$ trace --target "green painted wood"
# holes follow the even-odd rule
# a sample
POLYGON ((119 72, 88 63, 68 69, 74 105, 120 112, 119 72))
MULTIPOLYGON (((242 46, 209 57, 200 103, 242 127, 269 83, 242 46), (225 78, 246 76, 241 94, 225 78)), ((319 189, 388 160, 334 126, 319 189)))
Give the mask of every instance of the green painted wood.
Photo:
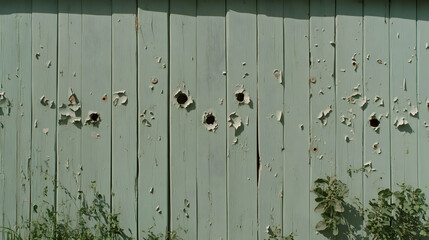
POLYGON ((226 136, 227 127, 226 118, 226 76, 222 74, 226 69, 226 44, 225 37, 226 33, 225 24, 225 4, 219 2, 207 0, 199 0, 197 3, 197 66, 197 91, 198 101, 196 106, 197 118, 195 124, 197 127, 197 174, 198 230, 198 235, 197 239, 227 239, 227 205, 226 136), (215 117, 215 122, 211 124, 210 115, 215 117))
POLYGON ((364 88, 363 92, 368 99, 368 104, 363 116, 364 126, 364 136, 363 149, 364 155, 363 162, 369 164, 364 175, 364 206, 369 207, 368 202, 377 197, 379 189, 390 188, 390 131, 391 127, 389 118, 387 118, 390 112, 389 77, 390 62, 389 57, 389 1, 385 0, 366 0, 364 4, 364 51, 363 55, 364 59, 363 63, 364 77, 364 88), (373 113, 375 113, 375 118, 380 121, 378 130, 375 121, 372 128, 371 123, 373 113), (370 170, 375 168, 375 172, 370 170))
POLYGON ((284 4, 284 75, 285 88, 284 91, 284 122, 285 126, 284 131, 285 155, 284 168, 283 219, 283 231, 285 235, 294 232, 298 234, 296 239, 310 239, 310 233, 314 233, 313 226, 309 226, 309 215, 312 209, 309 209, 309 201, 313 199, 309 192, 310 180, 310 167, 309 163, 310 159, 309 152, 310 122, 309 55, 309 1, 303 1, 287 0, 284 4))
POLYGON ((283 62, 284 47, 283 34, 283 1, 279 0, 274 1, 258 0, 257 27, 257 38, 258 46, 257 50, 258 62, 258 83, 257 87, 258 91, 258 96, 257 105, 259 110, 258 115, 259 167, 258 172, 259 176, 258 189, 258 205, 259 239, 264 239, 268 237, 266 230, 268 226, 273 229, 282 228, 283 200, 283 184, 284 136, 283 101, 284 97, 283 62))
MULTIPOLYGON (((336 113, 336 174, 340 180, 347 184, 350 190, 346 201, 352 206, 357 202, 362 202, 363 194, 363 175, 362 171, 352 172, 363 167, 363 154, 362 147, 364 139, 363 134, 363 112, 367 108, 366 97, 364 92, 363 75, 363 9, 362 1, 354 0, 336 1, 336 24, 335 43, 336 57, 335 61, 336 91, 335 95, 336 113)), ((363 223, 363 219, 359 214, 359 210, 354 207, 346 207, 347 209, 345 217, 348 221, 356 230, 360 230, 363 223)), ((351 233, 345 228, 341 228, 338 239, 343 239, 352 238, 358 233, 351 233)))
MULTIPOLYGON (((21 216, 25 219, 29 217, 29 200, 30 194, 29 170, 28 166, 31 156, 31 42, 31 1, 13 2, 0 1, 1 8, 0 14, 0 90, 4 96, 0 102, 0 204, 0 226, 8 226, 12 227, 23 222, 21 216)), ((6 237, 0 235, 0 239, 6 237)))
POLYGON ((56 176, 56 129, 57 115, 56 113, 57 101, 57 1, 49 0, 33 0, 32 5, 32 111, 33 126, 32 137, 31 181, 31 203, 32 207, 31 218, 37 220, 38 214, 46 209, 56 205, 54 192, 56 176))
POLYGON ((195 109, 198 104, 197 91, 197 64, 196 41, 197 37, 196 32, 196 0, 185 0, 181 2, 174 1, 170 1, 170 103, 170 196, 171 218, 171 230, 176 230, 182 238, 189 239, 197 239, 197 171, 197 154, 196 150, 197 142, 197 128, 200 124, 201 118, 195 109), (178 104, 178 98, 174 97, 179 90, 184 94, 189 94, 188 101, 192 100, 195 102, 190 104, 185 108, 178 104))
MULTIPOLYGON (((312 188, 315 180, 321 177, 331 176, 335 174, 335 161, 336 123, 335 84, 335 49, 332 43, 335 41, 335 0, 319 0, 310 2, 310 51, 311 55, 310 78, 310 101, 311 121, 310 126, 311 136, 310 155, 311 159, 310 188, 312 188)), ((323 236, 315 232, 314 227, 321 217, 313 211, 315 205, 313 193, 310 200, 310 227, 311 239, 319 239, 323 236)))
POLYGON ((112 186, 112 208, 114 213, 120 213, 119 220, 121 224, 129 235, 138 239, 137 226, 137 220, 138 216, 137 201, 138 192, 137 179, 138 170, 137 165, 137 125, 138 117, 137 112, 138 108, 137 93, 137 48, 136 9, 137 4, 136 0, 112 0, 112 93, 111 97, 112 105, 112 170, 111 178, 112 186))
POLYGON ((110 1, 104 0, 98 0, 94 1, 82 1, 82 76, 82 121, 83 121, 81 157, 82 164, 81 177, 82 192, 86 195, 87 200, 91 201, 93 195, 93 191, 90 186, 94 185, 98 192, 107 198, 107 202, 110 202, 111 186, 110 182, 111 168, 111 112, 112 104, 109 100, 112 91, 111 86, 111 54, 111 8, 110 1))
POLYGON ((257 217, 257 164, 259 160, 257 156, 257 67, 257 37, 256 0, 249 0, 239 1, 227 0, 227 7, 226 23, 227 55, 227 118, 236 123, 241 123, 236 130, 232 125, 227 128, 227 178, 228 200, 228 239, 257 239, 258 234, 257 217), (237 91, 250 98, 250 103, 239 103, 236 96, 237 91))
POLYGON ((58 216, 64 216, 77 217, 76 213, 79 207, 79 202, 77 199, 81 187, 82 146, 82 110, 77 108, 81 107, 82 89, 82 22, 81 1, 65 0, 60 0, 58 4, 58 106, 57 139, 57 153, 58 159, 57 163, 58 195, 58 210, 61 214, 58 216), (71 202, 70 198, 77 198, 71 202), (74 121, 78 120, 79 116, 81 121, 74 121))
POLYGON ((169 4, 167 0, 157 1, 140 0, 138 4, 138 106, 139 117, 138 122, 139 133, 138 138, 138 161, 139 167, 138 208, 139 212, 138 216, 139 232, 151 230, 156 233, 166 233, 168 226, 169 207, 168 198, 168 175, 169 164, 168 159, 169 155, 168 146, 169 141, 168 128, 168 92, 169 87, 168 70, 169 66, 168 43, 168 13, 169 4))
POLYGON ((416 64, 417 60, 416 55, 416 3, 408 1, 393 1, 390 6, 390 93, 391 113, 390 117, 391 129, 391 185, 393 189, 399 188, 397 184, 405 183, 416 186, 418 182, 418 173, 417 146, 417 132, 418 123, 417 116, 412 116, 413 108, 417 107, 417 91, 416 64), (403 125, 404 121, 409 122, 403 125))
POLYGON ((429 52, 426 44, 429 43, 429 34, 423 29, 427 29, 429 25, 429 2, 420 0, 417 3, 417 53, 418 57, 417 70, 417 79, 418 109, 420 110, 419 114, 418 129, 418 175, 419 187, 422 188, 427 197, 429 193, 429 186, 427 185, 429 177, 426 173, 425 169, 428 169, 429 161, 427 161, 429 154, 429 100, 429 83, 426 79, 429 72, 427 65, 429 62, 429 52))

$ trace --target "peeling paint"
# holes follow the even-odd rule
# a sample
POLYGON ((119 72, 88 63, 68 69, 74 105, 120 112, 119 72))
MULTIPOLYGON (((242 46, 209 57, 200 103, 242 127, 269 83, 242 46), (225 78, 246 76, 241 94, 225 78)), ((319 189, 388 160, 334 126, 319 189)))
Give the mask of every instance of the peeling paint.
POLYGON ((416 106, 412 106, 410 111, 409 114, 414 117, 415 117, 418 115, 418 111, 419 112, 417 107, 416 106))
POLYGON ((113 102, 114 106, 117 106, 118 104, 122 105, 126 105, 128 102, 128 97, 126 95, 126 90, 120 90, 122 91, 117 91, 112 94, 114 95, 113 102))
POLYGON ((299 124, 299 128, 300 130, 304 130, 304 124, 299 124))
POLYGON ((59 108, 59 116, 58 123, 61 124, 71 123, 76 125, 80 125, 81 123, 81 106, 76 95, 73 91, 74 90, 70 89, 69 92, 68 104, 67 105, 63 103, 59 108))
POLYGON ((202 122, 205 126, 206 130, 213 132, 215 132, 218 127, 218 122, 217 124, 216 118, 213 112, 207 111, 206 113, 205 111, 202 117, 202 122))
POLYGON ((151 120, 155 119, 154 113, 151 111, 149 111, 145 109, 142 114, 140 114, 141 119, 142 117, 142 122, 146 127, 150 127, 152 126, 149 120, 151 120))
POLYGON ((231 112, 229 116, 227 122, 228 122, 228 126, 231 127, 232 127, 236 130, 242 125, 242 121, 241 117, 236 114, 236 112, 231 112))
POLYGON ((403 117, 397 117, 394 122, 394 126, 397 128, 405 126, 409 124, 407 120, 403 117))
POLYGON ((332 105, 328 105, 325 109, 321 111, 317 118, 321 121, 322 125, 324 125, 324 127, 327 123, 327 119, 329 115, 332 111, 332 105))
POLYGON ((47 135, 49 131, 49 128, 43 128, 42 130, 43 134, 47 135))
POLYGON ((404 91, 407 91, 406 78, 404 78, 403 81, 403 86, 402 86, 404 91))

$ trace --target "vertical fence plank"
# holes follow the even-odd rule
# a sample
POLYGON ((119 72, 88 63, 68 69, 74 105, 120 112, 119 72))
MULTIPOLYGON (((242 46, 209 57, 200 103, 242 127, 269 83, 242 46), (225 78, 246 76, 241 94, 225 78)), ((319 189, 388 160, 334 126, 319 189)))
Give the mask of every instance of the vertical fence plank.
POLYGON ((32 144, 31 189, 32 219, 38 218, 38 213, 44 212, 46 208, 50 208, 55 205, 54 183, 56 175, 56 130, 57 86, 57 1, 51 0, 34 0, 32 4, 33 9, 32 22, 32 96, 33 106, 32 111, 33 121, 32 144))
POLYGON ((366 164, 364 179, 364 207, 369 207, 368 202, 372 199, 377 198, 377 194, 380 188, 390 188, 390 129, 391 127, 389 117, 390 108, 389 81, 389 9, 389 0, 366 0, 364 3, 364 51, 363 55, 364 85, 363 84, 365 96, 368 98, 368 104, 364 114, 364 143, 363 147, 364 157, 364 165, 366 164))
POLYGON ((429 51, 428 47, 429 41, 429 34, 426 30, 429 26, 429 1, 419 0, 417 2, 417 54, 418 58, 417 73, 418 106, 419 111, 418 132, 418 165, 419 187, 422 188, 427 197, 429 194, 429 177, 426 171, 429 166, 428 155, 429 157, 429 82, 426 77, 429 76, 429 70, 427 67, 429 63, 429 51))
POLYGON ((63 213, 59 216, 65 216, 78 217, 76 215, 79 205, 77 198, 81 186, 80 175, 82 163, 81 146, 82 134, 81 130, 82 126, 82 113, 80 104, 82 93, 82 73, 81 69, 82 51, 81 53, 82 22, 81 1, 67 0, 59 0, 58 5, 58 86, 58 114, 57 153, 58 159, 57 163, 58 195, 58 212, 63 213))
POLYGON ((139 171, 138 188, 138 209, 139 235, 144 231, 152 231, 156 233, 165 233, 168 227, 169 206, 168 201, 168 144, 169 140, 168 129, 168 65, 169 61, 168 46, 168 14, 169 4, 167 0, 158 1, 140 0, 138 4, 138 111, 139 115, 138 156, 139 171))
POLYGON ((390 118, 391 128, 391 159, 392 189, 398 188, 397 184, 405 183, 416 186, 418 181, 417 168, 417 132, 418 123, 416 110, 417 108, 416 64, 417 60, 416 53, 416 8, 415 1, 410 1, 403 0, 399 1, 392 1, 390 8, 390 54, 391 58, 390 67, 390 92, 391 114, 390 118))
POLYGON ((284 154, 283 123, 284 125, 283 112, 284 85, 283 78, 283 46, 283 0, 270 1, 266 0, 258 0, 257 18, 258 66, 258 96, 257 100, 258 114, 259 165, 258 202, 259 239, 264 239, 268 237, 266 228, 270 227, 271 229, 282 228, 283 200, 283 166, 284 154))
MULTIPOLYGON (((335 174, 335 135, 336 125, 335 86, 335 68, 334 63, 335 49, 333 45, 335 36, 335 0, 319 0, 310 2, 310 50, 311 56, 310 77, 310 81, 311 141, 310 158, 311 156, 311 170, 310 187, 317 178, 329 176, 335 174)), ((313 210, 316 205, 313 199, 314 195, 310 199, 310 229, 313 229, 320 217, 313 210)), ((310 231, 313 233, 311 239, 317 239, 322 236, 316 234, 316 231, 310 231)))
POLYGON ((309 225, 309 216, 311 209, 309 210, 310 193, 309 191, 310 181, 309 160, 310 112, 309 103, 310 99, 309 90, 309 1, 304 1, 286 0, 284 4, 284 59, 285 68, 284 79, 285 83, 284 104, 284 122, 285 126, 284 131, 285 152, 284 171, 284 186, 283 201, 284 207, 283 216, 284 234, 288 234, 294 232, 298 234, 297 239, 310 239, 310 230, 314 227, 309 225), (298 183, 302 187, 296 187, 298 183))
POLYGON ((228 12, 226 17, 227 39, 227 117, 229 124, 227 138, 227 167, 228 209, 228 239, 257 239, 257 160, 257 143, 256 139, 257 133, 257 56, 256 49, 257 45, 256 20, 256 0, 246 0, 242 1, 228 0, 227 5, 228 12))
MULTIPOLYGON (((29 172, 29 168, 28 164, 31 157, 31 1, 12 2, 0 1, 1 8, 0 13, 0 91, 2 94, 0 101, 0 193, 0 226, 11 227, 17 225, 23 224, 23 220, 28 219, 29 209, 29 195, 30 191, 29 172)), ((5 238, 5 236, 0 235, 0 238, 5 238)))
POLYGON ((197 76, 198 81, 197 88, 198 103, 196 107, 197 111, 197 120, 195 123, 197 126, 197 183, 198 221, 198 239, 227 239, 227 222, 226 149, 226 105, 225 101, 226 97, 226 77, 222 74, 226 70, 225 35, 225 3, 207 0, 198 0, 197 5, 197 57, 198 61, 197 76))
POLYGON ((339 239, 352 238, 359 234, 363 221, 358 209, 353 205, 357 202, 362 201, 363 193, 363 172, 358 170, 362 168, 363 153, 362 148, 364 139, 363 136, 363 112, 367 107, 368 103, 363 88, 363 43, 363 32, 362 1, 356 0, 344 0, 336 2, 336 40, 335 38, 336 62, 335 72, 336 80, 336 116, 336 174, 341 181, 348 185, 349 191, 345 213, 345 217, 354 231, 352 232, 345 228, 340 229, 339 239))
POLYGON ((187 239, 197 239, 197 193, 196 170, 197 166, 196 151, 197 142, 196 129, 200 122, 195 109, 198 104, 196 70, 197 61, 196 56, 196 0, 185 0, 181 2, 171 1, 170 12, 170 94, 170 134, 171 138, 170 151, 170 163, 171 185, 170 191, 171 221, 171 229, 180 232, 180 236, 187 239))
POLYGON ((136 18, 137 5, 136 0, 112 0, 112 93, 111 97, 112 105, 112 190, 113 194, 112 199, 112 208, 114 213, 120 213, 119 220, 122 226, 132 237, 137 238, 137 219, 138 215, 137 206, 137 175, 138 171, 137 164, 137 123, 138 119, 137 112, 137 59, 136 55, 137 51, 136 18))
POLYGON ((90 186, 93 185, 109 202, 111 191, 110 184, 111 162, 111 101, 109 101, 111 94, 111 2, 107 0, 97 0, 93 1, 82 1, 82 101, 82 120, 84 124, 82 134, 82 190, 89 201, 93 192, 90 186))

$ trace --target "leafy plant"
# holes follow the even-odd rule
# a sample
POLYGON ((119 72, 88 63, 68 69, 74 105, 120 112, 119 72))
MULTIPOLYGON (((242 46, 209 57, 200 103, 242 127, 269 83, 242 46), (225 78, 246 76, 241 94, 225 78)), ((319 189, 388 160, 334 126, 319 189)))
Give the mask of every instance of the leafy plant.
POLYGON ((267 226, 266 231, 269 237, 268 239, 271 240, 294 240, 294 237, 297 235, 294 233, 292 233, 287 236, 282 236, 281 230, 280 226, 276 226, 273 230, 270 226, 267 226))
POLYGON ((315 186, 312 191, 315 193, 316 197, 315 201, 319 204, 314 209, 315 212, 320 214, 323 219, 316 224, 316 230, 320 232, 328 231, 330 233, 334 236, 337 236, 339 232, 339 226, 347 224, 346 223, 343 215, 345 203, 343 198, 347 197, 349 191, 348 187, 334 176, 328 177, 326 179, 320 178, 315 181, 315 186))
POLYGON ((177 233, 176 231, 168 232, 165 234, 162 233, 156 234, 150 230, 148 231, 143 231, 148 235, 144 236, 143 235, 143 240, 183 240, 177 233))
POLYGON ((380 190, 378 194, 378 199, 374 199, 369 202, 370 208, 366 210, 368 220, 367 221, 366 227, 373 237, 372 239, 386 240, 395 239, 406 240, 419 239, 429 234, 429 224, 427 220, 426 213, 428 206, 424 193, 418 188, 414 189, 410 186, 402 184, 400 185, 400 190, 393 192, 389 189, 380 190))

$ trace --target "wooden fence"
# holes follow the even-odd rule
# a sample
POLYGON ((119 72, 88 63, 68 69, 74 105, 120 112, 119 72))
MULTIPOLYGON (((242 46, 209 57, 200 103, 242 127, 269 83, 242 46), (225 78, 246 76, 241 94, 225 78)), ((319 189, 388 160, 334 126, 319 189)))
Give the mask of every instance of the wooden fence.
POLYGON ((110 200, 113 211, 120 212, 121 224, 140 240, 145 230, 160 232, 176 229, 184 239, 267 239, 266 226, 282 228, 284 233, 296 232, 298 239, 325 239, 313 228, 320 217, 313 211, 315 204, 311 190, 315 179, 335 174, 350 187, 349 203, 356 199, 366 205, 382 187, 396 188, 399 182, 421 187, 429 193, 429 80, 429 2, 424 0, 228 0, 224 1, 198 0, 22 0, 12 1, 0 0, 0 226, 13 226, 38 215, 33 209, 46 202, 71 215, 77 209, 62 191, 53 192, 53 182, 77 195, 79 190, 89 196, 91 181, 110 200))

